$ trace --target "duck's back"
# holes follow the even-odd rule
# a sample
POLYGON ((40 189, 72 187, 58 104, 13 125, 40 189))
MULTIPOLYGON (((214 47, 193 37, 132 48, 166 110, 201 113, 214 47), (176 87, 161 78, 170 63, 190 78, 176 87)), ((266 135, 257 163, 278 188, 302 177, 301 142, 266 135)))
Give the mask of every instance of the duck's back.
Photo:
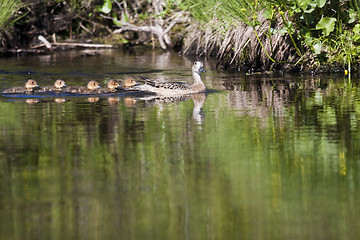
POLYGON ((71 87, 66 87, 64 90, 64 92, 69 93, 77 94, 81 94, 87 90, 87 88, 83 86, 69 86, 71 87))
POLYGON ((22 86, 16 86, 18 87, 13 87, 3 90, 2 93, 27 93, 32 92, 32 89, 27 89, 26 87, 22 86))
POLYGON ((53 86, 43 86, 45 87, 40 87, 40 88, 35 90, 35 92, 39 93, 48 92, 60 92, 63 90, 58 88, 57 88, 53 86))
POLYGON ((82 86, 69 86, 71 87, 66 87, 64 90, 64 92, 74 94, 81 94, 88 95, 95 94, 99 94, 98 90, 101 90, 99 89, 90 90, 86 87, 82 86))

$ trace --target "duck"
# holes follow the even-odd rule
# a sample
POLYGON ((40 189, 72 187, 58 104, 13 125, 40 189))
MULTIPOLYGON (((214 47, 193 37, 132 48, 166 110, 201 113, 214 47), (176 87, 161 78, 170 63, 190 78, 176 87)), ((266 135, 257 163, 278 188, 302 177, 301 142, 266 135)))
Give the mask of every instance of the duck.
POLYGON ((125 90, 137 85, 138 85, 138 84, 134 78, 133 77, 130 77, 126 78, 123 82, 122 86, 119 87, 124 90, 125 90))
POLYGON ((60 79, 59 79, 57 80, 56 80, 53 86, 47 86, 41 87, 38 89, 36 89, 36 92, 40 92, 38 93, 45 92, 58 92, 62 91, 64 87, 66 87, 65 81, 60 79))
POLYGON ((107 88, 99 88, 94 91, 94 93, 98 94, 111 93, 116 92, 120 87, 120 85, 118 81, 114 80, 110 80, 107 85, 107 88))
POLYGON ((203 62, 199 61, 195 61, 192 67, 192 73, 194 81, 192 85, 184 82, 162 82, 142 77, 140 77, 144 80, 138 81, 144 83, 143 85, 135 86, 130 89, 135 90, 154 93, 158 95, 168 96, 169 95, 184 95, 188 94, 201 93, 206 91, 206 85, 202 82, 201 77, 201 72, 206 72, 204 68, 203 62))
POLYGON ((18 86, 9 88, 2 91, 2 93, 30 93, 34 91, 34 89, 36 89, 40 87, 35 80, 31 79, 29 79, 25 84, 25 86, 18 86))
POLYGON ((64 89, 64 92, 68 93, 77 94, 96 94, 96 90, 100 88, 99 84, 97 81, 91 80, 93 81, 89 81, 86 87, 84 86, 74 86, 68 87, 64 89))

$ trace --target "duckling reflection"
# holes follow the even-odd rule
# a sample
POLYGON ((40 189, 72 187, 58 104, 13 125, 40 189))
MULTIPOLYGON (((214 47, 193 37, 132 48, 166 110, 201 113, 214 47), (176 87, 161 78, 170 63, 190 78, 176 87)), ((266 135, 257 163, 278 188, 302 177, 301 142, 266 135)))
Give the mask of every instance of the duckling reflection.
POLYGON ((53 100, 57 103, 64 103, 66 101, 65 98, 56 98, 53 100))
POLYGON ((53 86, 47 86, 41 87, 35 90, 35 92, 39 93, 46 92, 58 92, 62 91, 64 87, 66 87, 65 81, 60 79, 59 79, 57 80, 56 80, 53 86))
POLYGON ((131 97, 125 97, 123 100, 125 104, 126 107, 132 108, 136 106, 136 102, 137 102, 135 98, 131 97))
POLYGON ((34 89, 36 89, 40 87, 35 80, 31 79, 29 79, 25 84, 25 86, 21 86, 13 87, 3 90, 2 93, 30 93, 34 91, 34 89))
POLYGON ((71 86, 64 89, 64 92, 76 94, 96 94, 96 90, 100 88, 99 83, 96 81, 93 80, 89 82, 86 87, 82 86, 71 86))
POLYGON ((108 98, 108 102, 110 105, 114 105, 119 104, 117 103, 121 100, 120 99, 119 97, 110 97, 108 98))
POLYGON ((25 103, 26 101, 26 103, 32 105, 30 104, 35 104, 39 102, 39 99, 33 99, 35 98, 31 99, 26 99, 25 103))
POLYGON ((91 103, 94 103, 99 101, 99 98, 97 97, 91 97, 87 98, 87 101, 91 103))

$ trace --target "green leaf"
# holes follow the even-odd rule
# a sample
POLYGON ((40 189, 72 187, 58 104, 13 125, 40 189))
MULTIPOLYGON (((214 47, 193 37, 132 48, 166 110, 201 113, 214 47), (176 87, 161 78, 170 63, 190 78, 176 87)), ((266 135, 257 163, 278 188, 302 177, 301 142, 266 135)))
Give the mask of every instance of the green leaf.
POLYGON ((128 22, 129 19, 127 14, 125 13, 123 14, 122 15, 122 22, 128 22))
POLYGON ((352 23, 355 22, 357 15, 357 13, 352 9, 350 9, 349 12, 349 19, 348 23, 352 23))
POLYGON ((274 29, 275 28, 270 28, 270 30, 269 30, 271 35, 276 35, 274 34, 278 33, 278 30, 274 29))
POLYGON ((123 21, 118 20, 117 16, 115 15, 117 14, 113 14, 113 15, 112 19, 114 24, 119 27, 121 27, 123 25, 122 22, 123 21))
POLYGON ((336 18, 324 17, 317 23, 316 28, 318 30, 322 30, 324 35, 327 36, 334 30, 335 26, 336 18))
POLYGON ((316 0, 316 4, 319 8, 323 8, 326 3, 326 0, 316 0))
POLYGON ((360 24, 356 24, 353 29, 353 31, 355 34, 359 34, 360 32, 360 24))
POLYGON ((306 37, 304 42, 305 42, 306 45, 311 46, 312 46, 312 44, 313 38, 311 37, 306 37))
POLYGON ((317 43, 313 46, 313 50, 315 54, 320 54, 321 53, 322 45, 320 42, 318 43, 317 43))
POLYGON ((287 32, 287 27, 283 26, 285 27, 281 28, 278 32, 282 35, 285 35, 287 32))
POLYGON ((316 8, 316 4, 312 3, 312 4, 307 5, 311 7, 306 9, 305 8, 304 13, 312 13, 316 8))
POLYGON ((112 8, 112 4, 110 0, 104 0, 104 4, 102 6, 98 6, 97 5, 96 10, 105 14, 107 14, 111 12, 112 8))
POLYGON ((273 9, 269 8, 268 8, 264 10, 263 15, 265 19, 270 20, 272 19, 273 15, 273 9))

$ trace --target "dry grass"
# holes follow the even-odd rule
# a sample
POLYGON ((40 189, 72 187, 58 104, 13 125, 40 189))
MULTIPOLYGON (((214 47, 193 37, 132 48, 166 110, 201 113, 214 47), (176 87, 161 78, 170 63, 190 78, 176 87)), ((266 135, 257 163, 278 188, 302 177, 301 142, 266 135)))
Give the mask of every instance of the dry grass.
MULTIPOLYGON (((269 21, 261 17, 260 13, 258 18, 260 25, 255 28, 248 26, 241 22, 235 22, 228 26, 224 25, 221 21, 214 19, 208 22, 206 25, 202 26, 198 23, 194 23, 188 27, 188 34, 184 46, 184 50, 185 54, 207 55, 215 55, 221 65, 226 67, 232 65, 239 66, 244 64, 252 69, 270 70, 274 67, 290 67, 289 62, 293 62, 298 58, 293 49, 293 47, 288 35, 282 35, 279 33, 272 35, 269 34, 269 21), (257 31, 258 39, 254 31, 257 31), (276 61, 274 63, 269 56, 276 61)), ((280 30, 283 26, 282 21, 280 18, 272 28, 280 30)))

